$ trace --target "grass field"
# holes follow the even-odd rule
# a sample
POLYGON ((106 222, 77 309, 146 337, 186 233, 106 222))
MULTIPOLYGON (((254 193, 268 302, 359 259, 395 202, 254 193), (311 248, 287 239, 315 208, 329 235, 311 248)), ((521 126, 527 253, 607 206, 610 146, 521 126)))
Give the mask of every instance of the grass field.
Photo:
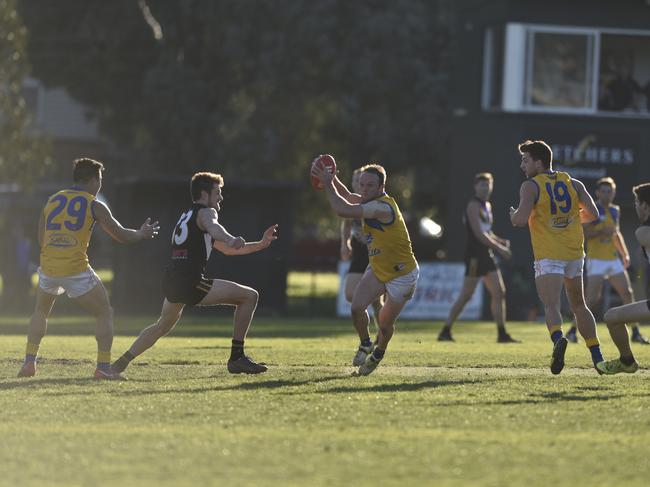
MULTIPOLYGON (((511 333, 525 342, 518 345, 496 345, 494 325, 486 323, 459 323, 456 328, 457 343, 434 342, 440 323, 402 322, 382 366, 371 377, 352 377, 350 363, 356 342, 347 321, 333 319, 273 320, 261 318, 255 321, 247 346, 250 355, 271 365, 268 373, 253 377, 229 376, 224 366, 229 350, 230 320, 185 316, 177 330, 127 368, 128 383, 96 383, 89 379, 93 370, 95 345, 90 321, 83 317, 54 319, 41 349, 43 358, 35 379, 15 379, 24 349, 26 318, 0 318, 0 414, 0 486, 207 486, 216 485, 279 486, 412 486, 515 486, 647 485, 646 456, 650 442, 649 375, 645 369, 632 376, 600 377, 592 370, 584 344, 569 346, 566 370, 559 376, 551 376, 547 366, 551 346, 542 324, 511 324, 511 333)), ((121 317, 117 318, 114 354, 121 354, 147 320, 121 317)), ((605 354, 614 357, 614 348, 603 326, 599 329, 605 354)), ((640 363, 650 363, 650 348, 636 347, 640 363)))

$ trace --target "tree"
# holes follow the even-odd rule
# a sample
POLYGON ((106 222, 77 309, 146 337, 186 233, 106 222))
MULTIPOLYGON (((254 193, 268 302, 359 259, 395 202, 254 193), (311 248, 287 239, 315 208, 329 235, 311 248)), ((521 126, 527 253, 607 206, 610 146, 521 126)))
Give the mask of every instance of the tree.
POLYGON ((0 142, 0 179, 4 182, 22 183, 29 186, 37 179, 33 178, 44 172, 49 162, 47 141, 37 134, 22 94, 23 81, 29 70, 25 54, 26 48, 26 30, 17 11, 15 0, 0 0, 0 81, 0 142))
MULTIPOLYGON (((451 0, 397 0, 391 1, 301 0, 180 0, 136 1, 71 0, 63 1, 33 0, 20 4, 31 34, 30 51, 38 78, 50 85, 64 85, 71 94, 93 108, 104 130, 139 162, 130 171, 184 174, 195 169, 216 168, 228 178, 292 180, 307 184, 308 163, 317 153, 329 152, 335 155, 346 179, 352 168, 372 160, 383 162, 392 175, 432 176, 445 145, 447 131, 446 78, 450 37, 451 0)), ((421 187, 430 193, 445 186, 432 182, 421 187)))

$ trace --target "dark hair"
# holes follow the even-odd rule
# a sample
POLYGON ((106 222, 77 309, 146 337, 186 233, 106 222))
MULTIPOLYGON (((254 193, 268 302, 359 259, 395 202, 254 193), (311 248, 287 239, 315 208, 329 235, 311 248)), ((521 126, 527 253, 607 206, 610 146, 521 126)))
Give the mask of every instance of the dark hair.
POLYGON ((491 173, 487 172, 483 172, 481 173, 477 173, 474 177, 474 185, 481 181, 487 181, 488 183, 492 183, 493 181, 493 176, 491 173))
POLYGON ((616 189, 616 184, 612 177, 604 177, 597 180, 596 185, 596 189, 600 189, 601 186, 605 185, 609 186, 613 189, 616 189))
POLYGON ((374 174, 378 176, 379 180, 379 186, 385 184, 387 177, 386 171, 381 165, 374 163, 370 163, 360 168, 362 172, 374 174))
POLYGON ((645 183, 633 187, 633 192, 636 196, 640 203, 644 202, 650 206, 650 183, 645 183))
POLYGON ((529 153, 532 159, 541 161, 545 169, 550 169, 553 155, 551 149, 546 142, 540 140, 536 141, 527 140, 518 145, 519 152, 522 154, 526 152, 529 153))
POLYGON ((92 179, 95 178, 99 179, 100 173, 104 171, 104 166, 101 162, 88 158, 80 158, 73 161, 73 182, 78 183, 87 182, 92 179))
POLYGON ((191 185, 190 185, 192 200, 195 201, 201 198, 201 192, 204 191, 209 194, 212 190, 215 184, 218 184, 221 188, 224 184, 223 177, 219 174, 208 172, 200 172, 193 175, 191 181, 191 185))

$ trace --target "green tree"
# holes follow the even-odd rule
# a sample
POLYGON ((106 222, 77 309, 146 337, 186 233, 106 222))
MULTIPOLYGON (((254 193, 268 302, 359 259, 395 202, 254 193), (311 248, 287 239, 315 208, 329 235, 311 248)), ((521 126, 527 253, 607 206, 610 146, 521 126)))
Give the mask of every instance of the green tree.
MULTIPOLYGON (((69 0, 63 1, 31 0, 20 5, 30 31, 30 54, 38 78, 50 85, 64 85, 71 94, 92 107, 104 130, 139 162, 129 166, 129 171, 184 174, 195 169, 214 168, 229 178, 292 180, 307 185, 308 162, 318 153, 333 153, 346 180, 353 168, 372 160, 384 164, 391 175, 404 176, 401 181, 415 181, 415 189, 442 196, 444 187, 433 175, 442 171, 447 133, 446 78, 450 37, 451 0, 322 0, 318 2, 307 0, 148 0, 69 0)), ((415 192, 404 184, 404 198, 415 192)), ((316 197, 307 191, 307 199, 316 197)))
POLYGON ((39 136, 36 131, 22 94, 23 81, 28 71, 26 56, 26 30, 17 11, 15 0, 0 0, 0 180, 30 185, 35 181, 34 176, 44 173, 49 163, 49 146, 46 140, 39 136))

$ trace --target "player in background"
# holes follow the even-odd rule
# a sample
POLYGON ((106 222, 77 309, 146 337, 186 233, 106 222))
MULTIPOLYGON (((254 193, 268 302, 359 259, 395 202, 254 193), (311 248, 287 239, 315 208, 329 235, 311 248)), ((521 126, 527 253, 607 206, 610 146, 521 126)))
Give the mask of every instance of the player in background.
POLYGON ((534 256, 535 282, 539 297, 544 306, 546 323, 554 346, 550 368, 553 374, 559 374, 564 366, 564 356, 568 342, 562 331, 562 316, 560 310, 560 297, 563 284, 579 330, 589 348, 594 366, 603 361, 594 318, 584 300, 582 275, 584 259, 584 237, 581 223, 589 223, 598 217, 598 209, 582 183, 564 172, 552 171, 552 151, 544 141, 533 141, 527 140, 517 146, 522 157, 520 167, 528 179, 520 186, 520 201, 517 209, 510 208, 511 223, 517 227, 529 227, 534 256))
POLYGON ((319 179, 324 186, 330 206, 339 217, 361 219, 368 247, 369 265, 355 290, 351 307, 353 323, 360 339, 360 345, 353 359, 353 366, 359 366, 358 375, 367 375, 374 371, 382 359, 394 332, 395 322, 404 307, 414 294, 419 274, 419 269, 404 220, 395 200, 385 192, 386 170, 376 163, 363 166, 359 181, 361 194, 352 193, 336 176, 317 164, 312 163, 311 175, 319 179), (369 318, 366 307, 385 293, 386 298, 378 319, 380 333, 378 345, 374 348, 368 332, 369 318))
MULTIPOLYGON (((350 265, 344 281, 344 292, 346 300, 351 303, 355 290, 361 279, 369 264, 368 249, 362 229, 362 221, 359 219, 344 218, 341 224, 341 247, 340 251, 341 259, 345 261, 350 260, 350 265)), ((372 302, 373 315, 373 319, 376 329, 379 330, 377 321, 382 305, 382 296, 372 302)), ((362 170, 359 168, 353 171, 351 186, 354 193, 360 194, 359 181, 362 170)), ((374 343, 376 344, 379 339, 378 335, 374 343)))
MULTIPOLYGON (((650 319, 650 300, 645 300, 622 305, 609 310, 604 314, 610 335, 620 354, 620 358, 598 363, 597 367, 603 374, 632 373, 638 371, 638 365, 633 355, 626 323, 650 319)), ((644 256, 650 263, 650 182, 633 187, 633 192, 635 196, 635 209, 641 225, 635 230, 635 236, 641 247, 644 256)))
POLYGON ((223 199, 221 189, 224 183, 221 175, 208 172, 200 172, 193 175, 190 185, 192 206, 182 213, 172 235, 170 260, 162 280, 164 299, 160 316, 157 322, 144 329, 126 352, 112 364, 114 373, 121 373, 135 357, 139 356, 172 330, 180 318, 185 306, 199 306, 230 305, 235 306, 232 346, 227 368, 230 373, 258 374, 267 371, 266 365, 256 363, 244 354, 244 343, 258 300, 258 291, 231 281, 204 277, 206 263, 213 248, 227 255, 245 255, 265 249, 276 239, 277 225, 273 225, 265 231, 261 240, 257 242, 247 242, 241 237, 232 236, 219 222, 218 213, 223 199))
MULTIPOLYGON (((616 183, 611 177, 605 177, 597 181, 595 194, 597 207, 599 212, 599 218, 593 222, 584 225, 583 229, 586 240, 586 304, 591 310, 597 305, 602 295, 603 282, 607 278, 625 305, 634 301, 634 296, 630 280, 626 271, 630 265, 630 256, 622 234, 619 227, 620 217, 620 207, 612 203, 616 194, 616 183)), ((650 345, 650 340, 641 334, 638 324, 633 324, 632 329, 632 341, 650 345)), ((578 343, 575 323, 565 335, 570 342, 578 343)))
POLYGON ((511 259, 510 242, 495 235, 492 229, 493 217, 491 204, 489 200, 493 189, 493 178, 492 174, 485 172, 474 175, 474 195, 467 205, 463 218, 467 233, 467 240, 465 254, 465 275, 461 291, 457 299, 452 306, 444 325, 438 336, 438 341, 454 341, 451 332, 452 326, 474 293, 478 283, 482 279, 491 297, 491 312, 497 324, 497 343, 519 343, 506 332, 505 324, 506 316, 505 285, 501 274, 496 264, 493 251, 497 252, 505 259, 511 259))
POLYGON ((148 218, 138 230, 125 228, 113 217, 108 207, 96 198, 102 185, 103 163, 87 158, 80 158, 73 162, 73 186, 62 190, 50 196, 41 214, 38 229, 38 237, 40 248, 39 284, 36 293, 36 305, 29 324, 25 360, 17 377, 30 377, 36 374, 36 361, 41 341, 47 330, 47 322, 57 297, 65 292, 96 318, 97 364, 94 379, 120 379, 119 375, 115 375, 110 371, 111 352, 113 337, 113 311, 106 291, 100 279, 89 264, 87 250, 96 221, 115 240, 121 243, 132 243, 153 238, 159 231, 158 222, 151 223, 148 218))

